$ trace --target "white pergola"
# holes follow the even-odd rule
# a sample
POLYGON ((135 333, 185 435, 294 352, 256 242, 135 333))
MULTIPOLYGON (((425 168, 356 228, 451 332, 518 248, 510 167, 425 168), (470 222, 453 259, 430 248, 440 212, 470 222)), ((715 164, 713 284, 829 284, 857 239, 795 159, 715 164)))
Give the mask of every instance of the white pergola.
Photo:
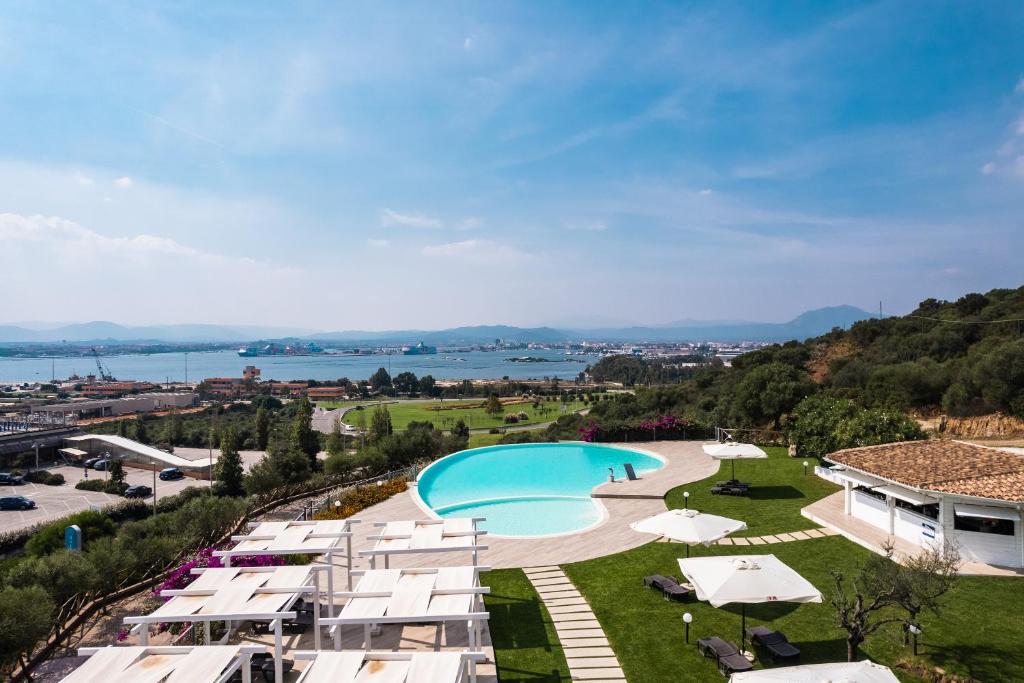
POLYGON ((200 576, 186 588, 162 591, 160 595, 172 598, 149 615, 126 617, 123 623, 137 625, 131 630, 138 633, 140 646, 148 646, 149 624, 186 622, 204 624, 206 644, 211 642, 210 622, 225 621, 229 630, 223 641, 230 635, 233 622, 250 621, 268 621, 274 633, 275 680, 281 681, 283 673, 282 640, 283 621, 297 618, 297 612, 290 609, 298 598, 305 594, 312 594, 314 629, 314 647, 320 649, 320 571, 329 571, 328 566, 303 566, 261 567, 236 567, 192 570, 200 576))
POLYGON ((389 568, 389 559, 392 555, 442 552, 471 552, 474 567, 478 562, 478 552, 487 549, 487 545, 480 545, 479 538, 488 532, 477 529, 477 524, 487 518, 453 518, 386 522, 376 523, 375 527, 382 527, 382 531, 377 535, 369 536, 369 540, 376 541, 373 548, 360 551, 360 556, 369 557, 372 568, 376 568, 376 556, 384 556, 385 568, 389 568))
POLYGON ((296 683, 353 683, 357 681, 378 680, 394 683, 463 683, 468 678, 473 680, 476 664, 486 660, 484 653, 456 652, 370 652, 360 650, 356 651, 317 652, 301 651, 295 653, 295 660, 310 660, 311 664, 304 669, 296 683))
MULTIPOLYGON (((293 555, 297 554, 314 555, 324 555, 328 566, 333 567, 333 559, 336 554, 344 554, 346 558, 347 588, 352 590, 352 527, 359 519, 339 520, 264 522, 254 525, 247 534, 231 536, 231 540, 237 542, 232 549, 215 551, 213 555, 222 558, 225 566, 230 566, 233 557, 247 556, 293 555)), ((333 571, 327 574, 327 592, 332 595, 334 589, 333 571)), ((333 616, 333 603, 328 603, 329 616, 333 616)))
POLYGON ((355 572, 361 576, 354 591, 335 593, 346 600, 338 617, 321 619, 322 624, 334 627, 335 650, 341 650, 341 625, 364 625, 364 650, 372 649, 371 634, 373 626, 385 624, 407 624, 467 622, 468 646, 471 651, 479 651, 482 644, 482 622, 489 618, 481 596, 490 592, 489 588, 480 586, 479 575, 489 567, 465 566, 427 569, 380 569, 355 572))
POLYGON ((243 683, 251 683, 251 655, 266 650, 265 646, 222 645, 201 647, 151 646, 114 646, 81 648, 78 652, 89 659, 63 679, 61 683, 194 683, 198 681, 210 681, 216 683, 226 683, 240 668, 243 683))

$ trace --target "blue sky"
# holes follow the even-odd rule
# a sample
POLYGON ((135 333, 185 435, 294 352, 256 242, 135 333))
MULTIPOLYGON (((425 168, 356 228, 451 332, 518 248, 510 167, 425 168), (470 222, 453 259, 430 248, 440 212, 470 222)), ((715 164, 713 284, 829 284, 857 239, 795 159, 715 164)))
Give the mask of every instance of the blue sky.
POLYGON ((809 308, 842 303, 906 312, 921 299, 1024 284, 1024 4, 994 1, 981 3, 554 3, 235 3, 9 2, 0 13, 0 267, 27 295, 5 298, 3 320, 262 323, 329 329, 431 328, 475 323, 554 324, 658 323, 685 318, 785 320, 809 308))

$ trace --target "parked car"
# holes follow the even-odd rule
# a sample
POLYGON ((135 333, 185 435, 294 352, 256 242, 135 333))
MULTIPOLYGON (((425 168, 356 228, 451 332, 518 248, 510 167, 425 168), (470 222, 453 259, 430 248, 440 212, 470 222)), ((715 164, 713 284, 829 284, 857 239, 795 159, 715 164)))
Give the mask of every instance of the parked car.
POLYGON ((182 479, 185 475, 178 467, 172 467, 161 470, 158 477, 162 480, 168 481, 182 479))
POLYGON ((134 485, 128 487, 123 495, 127 498, 146 498, 152 495, 152 490, 149 486, 143 485, 134 485))
POLYGON ((0 485, 9 485, 14 486, 24 484, 24 478, 19 475, 15 475, 8 473, 0 473, 0 485))
POLYGON ((30 510, 36 508, 36 502, 23 496, 0 497, 0 510, 30 510))
POLYGON ((94 468, 95 464, 99 461, 105 459, 102 457, 94 457, 87 459, 83 462, 83 466, 90 469, 94 468))
POLYGON ((102 471, 106 471, 109 461, 107 458, 103 458, 94 463, 92 467, 95 470, 102 471))

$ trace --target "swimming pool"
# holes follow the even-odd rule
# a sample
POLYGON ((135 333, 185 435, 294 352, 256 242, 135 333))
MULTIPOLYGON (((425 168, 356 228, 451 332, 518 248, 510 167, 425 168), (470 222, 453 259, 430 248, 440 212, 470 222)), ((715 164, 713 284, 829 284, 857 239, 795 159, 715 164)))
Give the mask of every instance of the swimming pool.
POLYGON ((487 517, 483 527, 493 534, 507 536, 538 536, 568 533, 585 529, 600 522, 605 515, 603 506, 590 496, 592 489, 607 480, 609 467, 613 468, 617 479, 625 477, 623 463, 631 463, 638 473, 654 471, 664 465, 660 459, 634 450, 584 443, 540 443, 494 446, 467 450, 442 458, 425 469, 419 476, 417 492, 421 502, 440 517, 487 517))

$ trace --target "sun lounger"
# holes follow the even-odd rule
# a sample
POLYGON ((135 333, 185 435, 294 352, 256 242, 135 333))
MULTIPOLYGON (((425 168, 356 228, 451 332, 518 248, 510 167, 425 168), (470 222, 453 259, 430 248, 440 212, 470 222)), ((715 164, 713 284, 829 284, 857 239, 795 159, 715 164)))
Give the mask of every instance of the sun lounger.
POLYGON ((747 495, 749 487, 747 484, 742 484, 735 485, 722 482, 711 488, 711 493, 717 495, 747 495))
POLYGON ((728 676, 735 672, 746 671, 753 669, 753 664, 742 655, 734 644, 723 640, 717 637, 711 637, 698 640, 698 650, 704 657, 712 657, 716 659, 719 671, 724 675, 728 676))
POLYGON ((746 629, 747 634, 753 643, 762 647, 767 651, 773 661, 784 659, 795 659, 799 657, 801 652, 798 648, 792 645, 781 631, 773 631, 763 626, 756 626, 746 629))
POLYGON ((655 588, 661 591, 666 600, 673 599, 680 600, 684 599, 692 593, 692 589, 686 587, 681 584, 672 576, 652 575, 644 578, 644 585, 648 587, 655 588))
POLYGON ((638 478, 633 467, 631 463, 624 463, 624 467, 628 480, 637 480, 638 478))

